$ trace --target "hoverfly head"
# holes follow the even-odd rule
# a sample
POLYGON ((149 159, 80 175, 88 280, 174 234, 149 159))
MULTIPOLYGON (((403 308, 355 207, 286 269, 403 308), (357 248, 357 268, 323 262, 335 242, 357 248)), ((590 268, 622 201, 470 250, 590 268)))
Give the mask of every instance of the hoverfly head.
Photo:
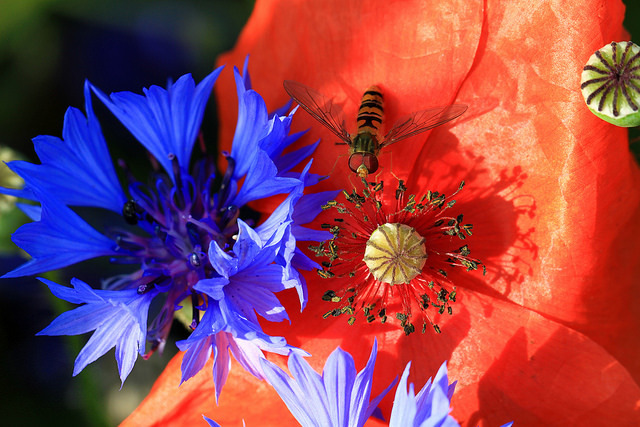
POLYGON ((372 153, 362 152, 357 152, 352 154, 349 158, 349 167, 352 171, 362 178, 366 178, 368 174, 376 172, 378 168, 378 160, 376 155, 372 153))

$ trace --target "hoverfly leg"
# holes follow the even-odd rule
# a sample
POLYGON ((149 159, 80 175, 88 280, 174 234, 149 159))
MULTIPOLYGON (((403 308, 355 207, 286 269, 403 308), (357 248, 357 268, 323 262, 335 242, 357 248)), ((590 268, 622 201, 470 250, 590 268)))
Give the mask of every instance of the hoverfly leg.
POLYGON ((393 172, 393 167, 392 162, 393 156, 392 158, 393 151, 391 150, 388 151, 389 159, 389 172, 397 181, 401 181, 399 177, 393 172))
MULTIPOLYGON (((381 181, 379 181, 379 177, 382 173, 384 168, 384 166, 382 166, 379 171, 375 174, 374 179, 374 183, 377 183, 381 181)), ((392 171, 391 174, 395 176, 392 171)))
POLYGON ((346 154, 342 154, 338 155, 330 171, 327 175, 327 177, 329 177, 333 176, 334 171, 338 162, 341 158, 346 156, 346 154))
POLYGON ((352 175, 353 174, 348 174, 348 179, 350 188, 356 189, 356 187, 352 181, 351 179, 352 175))
MULTIPOLYGON (((391 150, 386 150, 388 151, 384 153, 384 155, 389 157, 389 159, 388 170, 391 176, 393 176, 396 180, 400 181, 400 179, 393 171, 393 166, 392 162, 393 158, 393 151, 391 150)), ((375 181, 377 184, 380 175, 383 171, 381 170, 375 175, 375 181)), ((387 166, 380 166, 380 169, 384 169, 387 166)))
POLYGON ((348 173, 348 178, 350 186, 353 190, 357 192, 358 191, 358 187, 352 180, 352 176, 356 179, 361 182, 361 186, 363 186, 363 188, 367 188, 368 184, 367 183, 366 178, 358 176, 359 175, 348 173))

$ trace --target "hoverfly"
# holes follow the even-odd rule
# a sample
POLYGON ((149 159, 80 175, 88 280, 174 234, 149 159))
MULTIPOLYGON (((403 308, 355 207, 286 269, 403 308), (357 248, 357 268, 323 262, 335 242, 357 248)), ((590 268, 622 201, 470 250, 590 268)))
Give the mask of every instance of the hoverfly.
POLYGON ((314 90, 300 83, 286 79, 283 84, 288 94, 313 117, 333 132, 342 142, 337 144, 345 144, 349 146, 349 168, 360 177, 366 178, 368 174, 375 172, 379 167, 377 157, 381 149, 394 143, 441 125, 458 117, 466 111, 467 105, 457 104, 431 108, 413 113, 398 120, 384 136, 380 136, 380 128, 384 117, 383 96, 379 87, 374 85, 368 88, 363 95, 356 121, 357 125, 356 135, 352 135, 347 132, 339 107, 334 105, 332 101, 314 90))

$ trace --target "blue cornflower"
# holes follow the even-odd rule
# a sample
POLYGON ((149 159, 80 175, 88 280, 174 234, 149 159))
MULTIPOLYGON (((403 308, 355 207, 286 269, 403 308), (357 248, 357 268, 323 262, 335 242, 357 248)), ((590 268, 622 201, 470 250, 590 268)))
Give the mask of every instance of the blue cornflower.
POLYGON ((322 376, 315 372, 304 359, 294 352, 289 356, 288 367, 294 378, 289 377, 282 369, 265 359, 260 360, 268 381, 273 386, 298 422, 303 426, 347 426, 351 427, 362 426, 377 407, 379 402, 393 386, 397 379, 373 400, 369 401, 370 397, 373 373, 377 351, 377 342, 375 340, 370 357, 364 369, 357 373, 352 356, 339 348, 333 351, 326 361, 322 376))
POLYGON ((306 187, 317 182, 320 177, 309 173, 310 161, 301 173, 292 170, 311 155, 318 143, 282 154, 302 134, 289 134, 292 116, 283 109, 269 115, 262 97, 251 88, 246 62, 243 76, 234 68, 239 102, 238 122, 231 153, 223 153, 228 165, 225 171, 218 171, 215 158, 204 153, 199 160, 191 159, 209 95, 222 67, 213 71, 197 85, 188 73, 164 89, 156 86, 144 89, 144 96, 124 91, 107 95, 88 82, 84 86, 86 115, 72 107, 66 113, 62 139, 50 136, 35 137, 34 142, 41 164, 15 161, 8 166, 26 182, 22 190, 0 188, 0 192, 38 202, 23 208, 34 221, 19 228, 13 235, 14 242, 32 256, 31 260, 2 277, 17 277, 45 272, 96 257, 108 256, 112 263, 131 266, 131 272, 104 278, 101 290, 92 291, 88 284, 73 278, 73 289, 45 281, 55 295, 82 306, 63 314, 39 334, 46 335, 77 334, 96 330, 76 360, 74 374, 115 345, 121 380, 125 380, 139 353, 146 357, 164 347, 176 310, 189 301, 192 308, 191 336, 178 344, 187 351, 183 365, 183 381, 193 376, 213 353, 216 391, 218 395, 229 371, 229 350, 254 376, 263 377, 260 362, 263 350, 285 354, 303 351, 290 347, 283 338, 265 335, 258 322, 258 315, 270 321, 288 320, 288 315, 274 294, 283 289, 296 288, 302 308, 306 302, 306 284, 297 270, 320 267, 297 249, 296 242, 307 239, 324 240, 331 237, 330 233, 307 230, 303 226, 317 215, 320 205, 336 193, 302 195, 306 187), (148 180, 139 180, 122 159, 118 162, 128 186, 123 190, 92 107, 92 93, 98 97, 161 165, 148 180), (269 218, 258 226, 248 202, 278 194, 289 195, 269 218), (83 205, 119 213, 105 229, 98 231, 72 209, 83 205))

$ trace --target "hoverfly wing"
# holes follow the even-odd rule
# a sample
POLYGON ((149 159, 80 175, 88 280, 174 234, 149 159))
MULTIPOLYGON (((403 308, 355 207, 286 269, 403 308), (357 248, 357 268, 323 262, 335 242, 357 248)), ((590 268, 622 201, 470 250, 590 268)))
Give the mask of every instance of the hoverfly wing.
POLYGON ((415 135, 441 125, 454 119, 463 114, 468 109, 467 105, 461 104, 453 104, 448 106, 431 108, 413 113, 398 120, 391 129, 385 136, 381 147, 387 146, 401 140, 415 135))
POLYGON ((344 142, 351 145, 351 139, 345 127, 343 116, 340 107, 333 104, 333 101, 303 84, 286 79, 283 83, 284 88, 291 97, 313 117, 328 128, 344 142))

